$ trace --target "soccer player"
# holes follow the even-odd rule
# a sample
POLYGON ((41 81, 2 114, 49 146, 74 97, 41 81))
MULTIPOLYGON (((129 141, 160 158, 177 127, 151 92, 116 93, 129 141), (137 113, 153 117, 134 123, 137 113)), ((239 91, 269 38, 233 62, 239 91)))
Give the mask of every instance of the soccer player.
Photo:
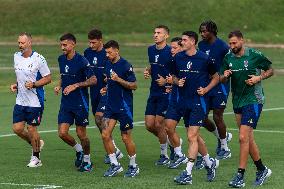
MULTIPOLYGON (((96 124, 99 129, 100 133, 102 133, 102 120, 106 105, 106 100, 107 96, 103 93, 101 95, 100 91, 102 88, 106 86, 105 77, 104 75, 105 63, 107 60, 105 49, 103 47, 103 38, 102 33, 100 30, 96 29, 92 29, 88 34, 89 46, 84 52, 84 54, 85 58, 89 61, 90 65, 90 66, 95 74, 97 79, 97 85, 90 86, 90 94, 92 110, 93 116, 94 114, 96 124)), ((116 145, 113 139, 112 140, 116 150, 116 155, 118 159, 122 159, 123 155, 116 145)), ((104 161, 107 164, 111 163, 107 154, 104 161)))
POLYGON ((16 102, 13 113, 13 129, 14 133, 24 140, 28 142, 32 147, 32 155, 29 163, 26 167, 38 167, 43 165, 40 159, 40 151, 44 144, 43 140, 40 140, 40 136, 37 130, 37 126, 39 126, 41 122, 44 106, 44 91, 43 86, 51 82, 51 74, 46 61, 44 57, 38 53, 32 50, 32 38, 31 34, 27 33, 21 33, 18 37, 18 45, 20 52, 16 52, 14 55, 14 67, 17 79, 17 83, 11 84, 10 88, 12 92, 17 92, 16 102), (27 123, 27 130, 24 128, 27 123))
POLYGON ((257 169, 256 178, 254 185, 257 186, 262 185, 267 178, 271 175, 272 171, 263 164, 260 155, 258 147, 254 139, 253 129, 256 129, 257 125, 262 109, 264 101, 264 96, 263 89, 261 85, 261 81, 270 77, 273 75, 273 70, 271 66, 271 61, 266 58, 262 53, 254 49, 250 48, 244 46, 243 34, 238 29, 229 33, 228 37, 229 39, 229 44, 231 51, 225 56, 220 73, 224 75, 220 78, 222 82, 226 81, 230 78, 231 79, 232 101, 237 124, 239 128, 239 140, 240 146, 239 167, 237 173, 234 178, 230 181, 229 186, 234 187, 245 187, 244 175, 248 159, 248 155, 250 155, 257 169))
MULTIPOLYGON (((176 85, 172 85, 171 88, 170 96, 170 100, 166 115, 165 116, 165 122, 166 132, 168 137, 170 149, 171 149, 170 160, 173 160, 172 161, 168 167, 173 169, 176 168, 183 163, 187 163, 188 160, 186 156, 182 153, 181 144, 182 141, 176 131, 176 127, 181 117, 180 116, 177 111, 176 107, 177 101, 179 97, 178 90, 178 86, 176 85)), ((182 51, 181 39, 180 37, 176 37, 171 40, 171 53, 173 57, 177 54, 177 53, 182 51)), ((172 77, 167 75, 166 80, 167 78, 167 83, 173 84, 172 77)))
POLYGON ((145 114, 145 125, 148 131, 154 134, 158 138, 160 145, 161 153, 160 157, 158 161, 156 161, 156 165, 166 165, 170 163, 169 158, 167 154, 167 135, 165 130, 164 119, 167 109, 169 102, 169 95, 166 91, 166 76, 168 76, 170 67, 172 61, 171 50, 170 46, 167 45, 167 39, 169 36, 169 27, 162 25, 160 25, 155 28, 153 37, 155 44, 148 48, 148 52, 149 62, 151 67, 145 69, 144 74, 144 78, 148 80, 151 76, 151 84, 149 97, 147 103, 145 114))
POLYGON ((203 124, 206 117, 208 108, 207 106, 208 102, 208 98, 205 94, 219 82, 219 76, 210 57, 203 52, 196 50, 195 46, 198 41, 198 34, 192 31, 185 31, 182 35, 182 44, 184 51, 177 54, 174 58, 174 83, 178 86, 179 98, 177 102, 177 110, 183 117, 185 125, 187 129, 187 134, 190 145, 188 151, 188 161, 186 169, 178 176, 174 180, 179 184, 192 184, 192 169, 197 156, 198 151, 201 153, 206 164, 205 168, 207 169, 207 180, 210 182, 214 180, 216 173, 216 169, 219 164, 219 160, 210 157, 205 144, 199 133, 200 128, 203 124), (210 74, 212 78, 210 81, 210 74))
MULTIPOLYGON (((223 118, 223 114, 226 107, 229 90, 229 83, 220 83, 210 91, 209 96, 209 110, 213 110, 213 117, 214 123, 207 117, 205 120, 205 126, 207 129, 215 134, 218 140, 218 143, 216 151, 218 159, 226 159, 231 157, 231 153, 228 147, 227 142, 227 138, 231 139, 232 134, 226 132, 226 126, 223 118), (215 124, 217 127, 216 129, 215 124)), ((203 40, 198 43, 199 50, 207 54, 210 58, 214 59, 214 63, 217 71, 219 71, 224 57, 228 52, 229 48, 227 44, 219 38, 217 36, 218 29, 216 23, 210 20, 201 23, 199 28, 199 32, 203 40)), ((202 168, 202 158, 200 155, 198 159, 197 157, 196 168, 198 169, 202 168)))
POLYGON ((58 85, 53 89, 57 95, 62 88, 61 104, 58 116, 58 132, 59 136, 64 142, 73 147, 76 151, 76 156, 75 165, 79 171, 84 172, 88 172, 92 170, 93 166, 90 159, 90 143, 86 131, 86 127, 89 123, 88 118, 88 91, 87 87, 96 84, 97 80, 92 70, 88 61, 81 55, 75 51, 76 39, 74 35, 70 33, 66 33, 60 37, 60 43, 63 54, 58 59, 61 78, 58 85), (81 144, 77 143, 73 137, 68 133, 70 127, 74 122, 75 119, 76 131, 77 135, 80 140, 81 144))
POLYGON ((106 151, 109 156, 111 162, 110 167, 104 174, 105 177, 112 177, 123 171, 123 168, 117 160, 115 152, 115 148, 112 141, 111 136, 114 128, 118 120, 120 123, 120 127, 121 135, 122 139, 125 144, 130 160, 127 172, 125 173, 125 177, 135 177, 139 172, 139 168, 136 162, 136 152, 135 145, 132 138, 131 134, 133 127, 133 107, 128 105, 133 103, 133 97, 132 90, 137 89, 136 78, 131 64, 128 63, 125 59, 120 56, 119 51, 119 44, 113 40, 109 40, 104 46, 108 60, 106 63, 107 87, 107 105, 106 110, 104 116, 104 122, 102 132, 102 137, 104 145, 106 151))

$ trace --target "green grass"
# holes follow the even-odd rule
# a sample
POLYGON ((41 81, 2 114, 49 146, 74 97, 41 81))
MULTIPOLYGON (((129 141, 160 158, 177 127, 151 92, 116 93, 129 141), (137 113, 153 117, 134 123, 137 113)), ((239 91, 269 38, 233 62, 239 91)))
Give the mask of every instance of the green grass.
POLYGON ((30 32, 35 36, 42 39, 58 39, 59 35, 65 32, 71 32, 78 34, 79 38, 85 38, 87 32, 94 27, 99 27, 108 36, 112 36, 116 39, 130 41, 138 41, 143 42, 148 40, 147 34, 151 33, 154 27, 159 24, 167 24, 174 33, 180 33, 186 30, 193 30, 197 31, 201 22, 207 19, 213 19, 218 25, 221 36, 226 36, 232 30, 238 28, 242 30, 247 38, 255 42, 284 43, 284 25, 283 19, 284 15, 284 4, 282 0, 244 0, 240 1, 226 0, 183 0, 179 1, 171 0, 107 0, 103 1, 95 0, 48 0, 40 2, 36 0, 0 0, 1 7, 0 8, 0 40, 13 40, 19 32, 24 31, 30 32))
MULTIPOLYGON (((98 129, 91 128, 87 130, 90 138, 92 152, 91 157, 95 167, 94 171, 90 173, 78 173, 73 166, 73 162, 75 153, 73 149, 68 146, 59 139, 56 132, 40 134, 46 144, 41 156, 43 163, 43 167, 36 169, 30 169, 25 167, 29 160, 31 151, 30 146, 16 136, 6 137, 0 137, 0 147, 1 155, 0 162, 1 166, 0 173, 0 183, 6 183, 50 185, 57 185, 72 189, 99 188, 203 188, 211 189, 216 188, 226 188, 228 182, 237 169, 239 148, 238 143, 238 132, 231 129, 236 129, 233 115, 225 115, 225 120, 229 129, 233 134, 233 139, 230 145, 232 152, 232 159, 221 161, 220 167, 217 173, 216 181, 208 184, 205 180, 205 170, 193 172, 194 180, 192 186, 177 186, 173 181, 173 177, 177 175, 184 167, 177 170, 170 170, 164 167, 158 167, 154 165, 154 161, 158 158, 159 152, 159 145, 156 138, 147 132, 143 124, 137 124, 133 131, 133 137, 135 141, 137 149, 137 160, 141 169, 141 173, 137 178, 131 179, 123 178, 122 174, 114 178, 103 178, 102 176, 108 166, 102 163, 105 153, 98 129)), ((283 122, 283 110, 273 111, 263 112, 258 125, 258 130, 281 131, 282 133, 255 132, 255 137, 261 151, 261 155, 264 163, 272 169, 273 173, 267 184, 260 188, 281 189, 284 183, 282 176, 282 171, 284 168, 284 162, 283 158, 284 152, 283 142, 284 130, 282 126, 283 122)), ((14 73, 11 71, 0 71, 0 75, 6 77, 0 80, 0 92, 1 96, 0 107, 1 122, 0 131, 0 135, 12 133, 11 128, 13 106, 15 102, 15 96, 9 92, 9 84, 14 81, 14 73)), ((46 87, 47 98, 43 121, 39 129, 42 131, 57 129, 57 115, 59 108, 60 97, 54 95, 52 90, 55 85, 54 82, 46 87)), ((267 98, 265 108, 284 107, 283 95, 284 91, 283 84, 284 76, 275 76, 270 79, 264 81, 265 93, 267 98)), ((138 88, 134 95, 134 122, 143 121, 146 102, 148 94, 149 81, 144 80, 141 73, 137 73, 138 84, 138 88)), ((206 141, 210 154, 214 155, 216 140, 213 135, 202 129, 202 134, 206 141)), ((121 162, 124 168, 126 168, 128 161, 125 148, 120 138, 119 130, 117 127, 114 132, 114 138, 125 156, 121 162)), ((247 188, 252 188, 251 185, 255 177, 255 167, 250 159, 246 173, 246 180, 247 188)), ((177 130, 184 140, 183 151, 187 151, 187 145, 185 131, 181 125, 177 130)), ((25 188, 29 189, 34 188, 29 186, 13 186, 0 184, 0 188, 25 188)), ((231 103, 228 104, 227 113, 232 111, 231 103)), ((90 125, 94 125, 94 121, 90 115, 90 125)), ((75 136, 74 130, 70 133, 75 136)))

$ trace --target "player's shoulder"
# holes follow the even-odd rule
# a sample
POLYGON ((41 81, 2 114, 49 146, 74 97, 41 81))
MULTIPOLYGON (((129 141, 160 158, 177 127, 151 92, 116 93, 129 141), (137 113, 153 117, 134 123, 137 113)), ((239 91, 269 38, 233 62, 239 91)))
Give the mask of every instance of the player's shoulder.
POLYGON ((35 51, 33 51, 33 53, 31 57, 33 57, 39 60, 41 61, 39 62, 46 62, 45 58, 44 57, 44 56, 39 53, 35 51))
POLYGON ((260 51, 256 49, 248 47, 245 47, 246 49, 249 53, 249 55, 256 56, 263 56, 263 53, 260 51))
POLYGON ((148 46, 148 51, 152 51, 156 50, 156 45, 155 44, 153 45, 148 46))
POLYGON ((88 54, 92 52, 92 49, 89 47, 84 50, 84 54, 88 54))
POLYGON ((14 55, 14 57, 17 57, 22 56, 22 53, 20 52, 15 52, 14 55))
POLYGON ((206 53, 200 50, 197 50, 196 55, 198 58, 204 59, 208 59, 209 57, 206 53))

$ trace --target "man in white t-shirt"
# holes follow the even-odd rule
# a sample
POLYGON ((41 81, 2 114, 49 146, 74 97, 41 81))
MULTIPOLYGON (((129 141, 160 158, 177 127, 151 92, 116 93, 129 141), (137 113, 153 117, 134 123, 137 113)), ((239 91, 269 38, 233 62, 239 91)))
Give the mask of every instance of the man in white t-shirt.
POLYGON ((40 149, 43 147, 44 143, 40 138, 37 128, 40 124, 44 107, 44 91, 43 86, 51 82, 51 74, 46 61, 44 57, 36 52, 32 50, 32 38, 30 34, 26 33, 21 33, 18 38, 18 44, 20 52, 16 52, 14 55, 14 67, 16 75, 17 83, 11 84, 10 88, 12 92, 17 92, 16 103, 14 107, 13 116, 13 131, 21 138, 28 142, 32 147, 32 154, 31 159, 27 167, 37 167, 42 166, 40 158, 40 149), (24 128, 27 123, 27 129, 24 128))

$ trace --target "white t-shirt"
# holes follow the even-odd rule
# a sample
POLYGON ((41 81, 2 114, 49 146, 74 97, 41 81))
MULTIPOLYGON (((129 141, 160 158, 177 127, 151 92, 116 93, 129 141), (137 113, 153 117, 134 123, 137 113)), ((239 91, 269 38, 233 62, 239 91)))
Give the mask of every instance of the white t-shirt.
POLYGON ((17 86, 18 92, 17 90, 16 104, 23 106, 34 107, 43 107, 44 96, 44 92, 43 87, 35 88, 28 90, 25 86, 26 81, 30 81, 34 82, 40 79, 45 76, 49 75, 50 71, 47 65, 47 63, 44 57, 36 52, 33 51, 32 55, 31 56, 26 58, 22 56, 22 52, 16 52, 14 55, 14 67, 16 75, 17 81, 17 86))

